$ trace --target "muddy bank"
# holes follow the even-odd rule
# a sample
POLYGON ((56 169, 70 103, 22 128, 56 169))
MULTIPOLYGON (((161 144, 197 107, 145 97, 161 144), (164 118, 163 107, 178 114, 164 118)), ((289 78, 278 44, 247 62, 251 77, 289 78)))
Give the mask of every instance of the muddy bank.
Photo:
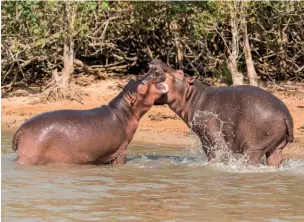
MULTIPOLYGON (((38 103, 39 93, 19 92, 19 94, 2 99, 2 131, 13 132, 26 120, 37 114, 48 111, 60 109, 88 109, 106 104, 121 90, 117 87, 117 83, 123 83, 126 81, 116 80, 104 80, 81 89, 87 94, 84 98, 83 105, 77 102, 67 101, 57 102, 44 104, 38 103)), ((178 118, 176 114, 171 111, 167 106, 154 106, 143 118, 140 122, 139 127, 134 138, 134 142, 149 143, 153 143, 165 145, 171 145, 179 147, 186 147, 194 144, 195 139, 184 122, 178 118)), ((288 107, 294 119, 294 129, 295 139, 294 143, 288 145, 284 150, 284 158, 289 158, 304 159, 304 95, 295 93, 285 92, 274 92, 288 107)))

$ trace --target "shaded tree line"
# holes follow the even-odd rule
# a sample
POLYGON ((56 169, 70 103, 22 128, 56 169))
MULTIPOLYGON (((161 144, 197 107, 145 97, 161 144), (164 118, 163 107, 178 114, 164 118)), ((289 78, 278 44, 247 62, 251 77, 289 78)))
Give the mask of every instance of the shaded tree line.
POLYGON ((248 83, 252 85, 257 85, 259 81, 303 81, 304 73, 304 2, 296 1, 284 1, 276 2, 268 1, 256 2, 228 1, 178 2, 111 2, 93 1, 89 2, 53 1, 42 1, 38 2, 28 1, 2 1, 1 16, 2 20, 1 65, 1 73, 2 90, 9 91, 21 86, 38 85, 43 85, 47 98, 66 99, 80 99, 80 95, 73 85, 73 77, 84 75, 94 75, 101 79, 111 75, 138 74, 147 67, 147 63, 156 58, 162 59, 173 67, 180 69, 184 69, 186 73, 204 78, 208 77, 221 80, 229 84, 241 84, 248 83))

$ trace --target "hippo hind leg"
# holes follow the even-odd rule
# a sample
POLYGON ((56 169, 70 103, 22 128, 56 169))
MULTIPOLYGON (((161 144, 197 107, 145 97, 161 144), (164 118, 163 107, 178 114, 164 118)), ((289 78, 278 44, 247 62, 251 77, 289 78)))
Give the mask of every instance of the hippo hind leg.
POLYGON ((272 152, 268 152, 266 153, 266 157, 267 165, 272 167, 279 168, 281 164, 282 160, 282 149, 276 149, 272 152))
POLYGON ((267 165, 272 167, 279 168, 282 162, 282 149, 287 145, 287 141, 285 139, 278 147, 273 150, 266 152, 266 159, 267 165))
POLYGON ((276 141, 276 137, 274 135, 273 137, 266 140, 261 140, 263 141, 258 144, 250 143, 254 145, 249 146, 248 143, 245 146, 244 152, 247 156, 250 164, 255 165, 259 164, 261 159, 262 158, 265 153, 266 155, 266 161, 268 166, 272 166, 278 168, 280 165, 282 161, 282 150, 286 145, 287 143, 286 138, 283 137, 283 141, 278 143, 274 141, 276 141), (254 148, 256 149, 251 149, 254 148))

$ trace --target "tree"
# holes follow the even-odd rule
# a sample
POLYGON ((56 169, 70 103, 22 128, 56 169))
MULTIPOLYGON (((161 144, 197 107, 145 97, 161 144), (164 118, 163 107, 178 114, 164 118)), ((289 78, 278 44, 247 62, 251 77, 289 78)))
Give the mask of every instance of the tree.
POLYGON ((232 76, 233 84, 234 85, 243 85, 243 78, 244 80, 243 74, 238 71, 237 62, 239 51, 239 28, 240 20, 239 15, 238 13, 240 8, 241 2, 230 2, 232 3, 228 2, 226 3, 229 4, 230 14, 230 25, 232 37, 232 41, 230 50, 228 51, 229 55, 227 63, 228 63, 228 68, 230 71, 232 76))
POLYGON ((45 92, 43 98, 48 100, 54 98, 57 100, 65 100, 63 99, 77 100, 78 101, 82 99, 79 90, 75 86, 75 85, 71 83, 71 77, 73 73, 74 69, 74 29, 76 14, 77 5, 71 3, 67 1, 64 1, 63 6, 63 17, 62 15, 63 21, 63 63, 64 65, 62 71, 58 74, 57 69, 53 71, 53 81, 48 84, 49 89, 45 92))
POLYGON ((83 75, 94 75, 98 78, 105 78, 112 75, 133 74, 140 73, 153 58, 159 58, 176 68, 181 68, 190 75, 199 75, 201 80, 211 76, 210 81, 217 79, 228 84, 242 84, 243 74, 247 73, 250 84, 256 85, 257 75, 261 81, 279 81, 284 80, 303 81, 304 73, 304 65, 303 61, 304 51, 303 45, 304 39, 304 3, 295 1, 273 2, 274 1, 250 2, 205 1, 197 2, 129 2, 121 1, 117 2, 89 1, 65 2, 61 1, 2 1, 2 17, 1 72, 2 92, 9 92, 20 87, 25 89, 31 85, 44 87, 46 99, 80 99, 79 91, 75 87, 83 75))
POLYGON ((248 75, 250 85, 257 86, 258 86, 257 77, 257 76, 254 65, 251 52, 251 47, 250 47, 248 34, 247 27, 246 14, 247 16, 247 2, 240 2, 242 11, 240 9, 242 26, 243 36, 243 48, 246 65, 247 73, 247 77, 248 75))

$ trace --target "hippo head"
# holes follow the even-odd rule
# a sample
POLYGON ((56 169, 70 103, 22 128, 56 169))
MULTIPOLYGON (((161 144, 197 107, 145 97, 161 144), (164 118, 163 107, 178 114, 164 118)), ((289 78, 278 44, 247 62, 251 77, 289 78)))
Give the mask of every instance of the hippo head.
POLYGON ((148 67, 150 68, 148 72, 145 76, 141 78, 136 80, 132 79, 123 87, 125 96, 130 103, 131 107, 138 108, 148 107, 151 108, 155 101, 169 92, 169 87, 165 82, 166 78, 166 74, 163 70, 158 68, 152 64, 148 67))
POLYGON ((175 70, 168 66, 163 62, 161 60, 155 59, 149 64, 154 66, 158 69, 159 69, 163 70, 166 74, 166 79, 165 83, 168 85, 170 89, 169 93, 165 94, 155 101, 154 105, 172 104, 174 101, 179 100, 185 96, 188 97, 190 92, 191 92, 190 87, 194 82, 196 78, 194 77, 187 77, 182 70, 175 70))

